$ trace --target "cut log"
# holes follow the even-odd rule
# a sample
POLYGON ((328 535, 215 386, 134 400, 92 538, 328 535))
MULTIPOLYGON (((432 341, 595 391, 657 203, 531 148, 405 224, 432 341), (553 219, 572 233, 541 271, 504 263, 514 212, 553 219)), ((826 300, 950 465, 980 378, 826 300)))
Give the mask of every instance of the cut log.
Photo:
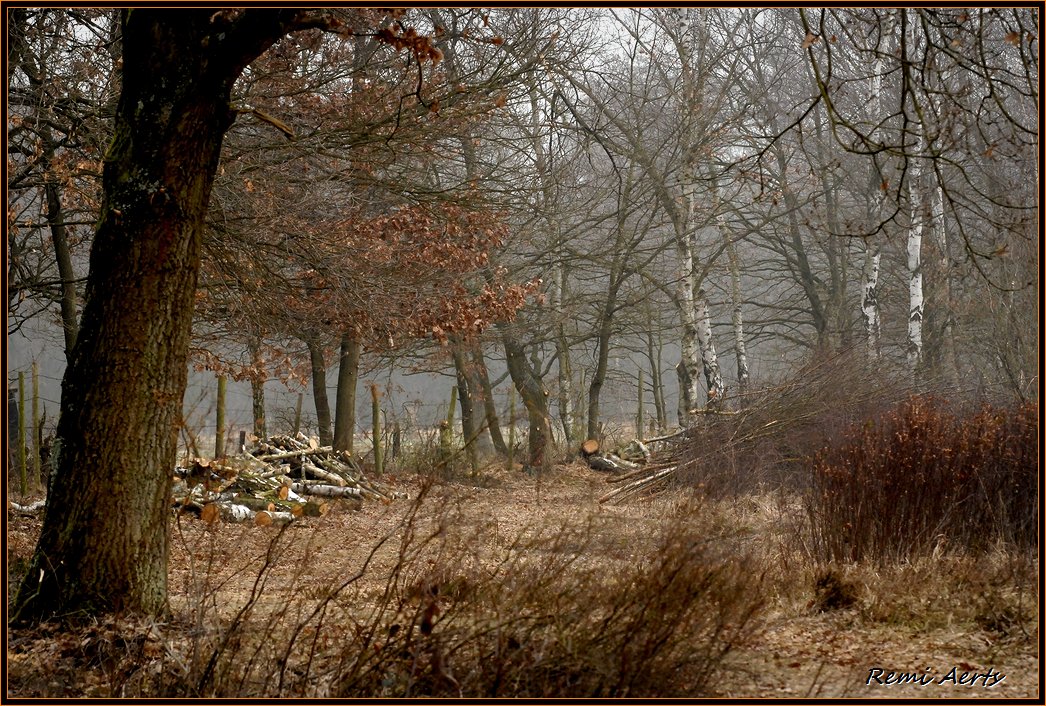
POLYGON ((309 495, 377 499, 387 502, 405 495, 385 490, 369 482, 357 459, 345 451, 334 451, 330 446, 322 447, 315 441, 300 435, 297 439, 286 436, 272 437, 266 440, 252 439, 255 443, 250 451, 243 447, 237 456, 220 460, 190 458, 183 467, 177 468, 172 483, 172 505, 174 509, 195 514, 208 522, 252 520, 262 524, 282 523, 288 517, 325 515, 329 507, 326 502, 307 499, 309 495), (257 513, 268 513, 259 519, 257 513))
POLYGON ((46 502, 45 500, 39 500, 27 505, 21 505, 12 501, 9 502, 9 509, 17 514, 28 516, 32 516, 37 514, 44 509, 46 502))
POLYGON ((255 511, 245 505, 226 502, 216 502, 205 505, 201 512, 201 519, 210 525, 220 519, 227 522, 241 522, 251 520, 255 515, 255 511))
POLYGON ((377 497, 381 497, 378 494, 363 488, 359 488, 325 485, 307 485, 295 483, 292 488, 295 492, 326 497, 352 497, 361 498, 370 493, 377 497))
POLYGON ((238 493, 229 499, 230 504, 243 506, 255 511, 275 510, 274 504, 268 499, 238 493))
POLYGON ((594 455, 590 456, 586 459, 589 466, 594 470, 605 472, 627 472, 637 470, 641 467, 638 465, 622 459, 614 454, 606 454, 604 455, 594 455))
POLYGON ((651 453, 648 447, 641 441, 637 440, 633 440, 625 446, 617 450, 617 455, 622 458, 630 462, 643 464, 648 463, 651 459, 651 453))
POLYGON ((596 471, 607 472, 616 472, 621 470, 607 458, 597 455, 592 455, 587 460, 589 467, 596 471))
POLYGON ((581 445, 580 449, 582 454, 586 458, 598 453, 600 446, 599 442, 594 439, 586 439, 581 445))
POLYGON ((319 501, 310 501, 301 506, 303 516, 314 517, 318 517, 326 515, 329 511, 330 506, 327 502, 319 501))
POLYGON ((338 486, 346 486, 346 479, 334 473, 333 473, 320 468, 314 464, 305 462, 302 465, 303 470, 328 483, 338 486))
POLYGON ((260 526, 281 525, 291 523, 295 518, 291 512, 273 511, 260 511, 255 516, 255 525, 260 526))

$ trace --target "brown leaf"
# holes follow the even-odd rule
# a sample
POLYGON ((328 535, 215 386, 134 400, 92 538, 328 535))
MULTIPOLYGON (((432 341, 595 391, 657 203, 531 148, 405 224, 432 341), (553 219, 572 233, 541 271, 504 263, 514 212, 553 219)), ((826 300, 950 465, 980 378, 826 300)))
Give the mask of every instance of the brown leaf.
POLYGON ((1019 46, 1021 40, 1021 36, 1019 32, 1009 32, 1005 37, 1005 41, 1015 46, 1019 46))
POLYGON ((811 33, 807 33, 805 38, 801 45, 802 49, 807 49, 817 42, 819 41, 820 37, 811 33))

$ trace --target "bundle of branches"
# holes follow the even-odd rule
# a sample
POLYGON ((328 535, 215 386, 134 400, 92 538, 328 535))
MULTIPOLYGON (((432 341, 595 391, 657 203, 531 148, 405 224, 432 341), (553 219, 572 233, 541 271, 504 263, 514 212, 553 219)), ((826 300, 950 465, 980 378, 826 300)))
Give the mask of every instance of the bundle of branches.
POLYGON ((350 454, 321 446, 300 434, 298 438, 275 436, 240 454, 219 460, 196 458, 176 469, 172 503, 176 510, 193 514, 208 522, 222 520, 235 522, 252 521, 259 526, 288 523, 301 516, 324 516, 330 508, 325 498, 377 499, 386 503, 400 496, 365 478, 362 469, 350 454))
POLYGON ((740 397, 726 398, 721 408, 694 411, 690 427, 671 435, 645 441, 654 448, 652 460, 642 470, 607 479, 621 486, 600 497, 600 502, 620 502, 635 495, 674 486, 696 488, 708 497, 719 498, 786 485, 798 491, 810 480, 802 471, 828 440, 858 418, 867 418, 894 406, 915 391, 910 381, 871 367, 860 351, 849 350, 809 362, 784 381, 740 397))

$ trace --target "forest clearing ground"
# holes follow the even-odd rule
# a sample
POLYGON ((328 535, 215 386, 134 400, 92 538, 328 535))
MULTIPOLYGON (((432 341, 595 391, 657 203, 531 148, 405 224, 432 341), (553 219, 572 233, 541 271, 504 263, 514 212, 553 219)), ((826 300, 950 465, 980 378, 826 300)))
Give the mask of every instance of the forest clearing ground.
MULTIPOLYGON (((935 589, 925 573, 926 592, 886 597, 870 595, 908 579, 855 575, 866 591, 857 607, 818 613, 813 607, 812 570, 790 554, 781 513, 769 495, 722 503, 717 509, 737 525, 739 542, 765 560, 768 599, 757 632, 733 650, 713 686, 714 697, 866 698, 1026 698, 1038 696, 1039 670, 1037 605, 1033 594, 1023 598, 1034 615, 1004 633, 970 622, 971 609, 955 604, 951 613, 930 600, 935 589), (1001 673, 1006 678, 992 688, 943 684, 866 685, 870 668, 944 676, 951 670, 1001 673), (897 604, 912 601, 901 616, 897 604)), ((607 491, 606 477, 579 464, 558 467, 542 478, 490 467, 474 482, 464 479, 439 483, 430 488, 419 509, 418 533, 443 527, 468 545, 481 564, 519 548, 516 539, 569 526, 585 528, 588 551, 612 573, 614 564, 640 561, 650 536, 686 503, 683 493, 667 491, 616 506, 599 504, 596 499, 607 491)), ((357 571, 382 537, 390 537, 371 558, 371 569, 345 594, 358 603, 347 607, 361 611, 384 590, 388 573, 399 559, 402 519, 412 503, 399 499, 392 503, 336 501, 327 517, 304 519, 289 526, 285 551, 274 558, 259 599, 260 617, 287 605, 299 614, 357 571)), ((222 524, 211 530, 194 518, 182 517, 172 533, 169 590, 176 624, 191 625, 203 605, 230 619, 250 597, 270 543, 278 529, 222 524)), ((62 696, 90 693, 101 677, 53 645, 53 635, 43 632, 9 640, 9 696, 62 696)), ((40 520, 19 518, 9 521, 7 541, 9 568, 29 559, 40 520)), ((385 478, 392 488, 416 498, 424 479, 404 475, 385 478)), ((984 601, 972 582, 965 597, 960 589, 943 597, 945 601, 984 601)), ((1012 593, 1013 587, 994 587, 1012 593)))

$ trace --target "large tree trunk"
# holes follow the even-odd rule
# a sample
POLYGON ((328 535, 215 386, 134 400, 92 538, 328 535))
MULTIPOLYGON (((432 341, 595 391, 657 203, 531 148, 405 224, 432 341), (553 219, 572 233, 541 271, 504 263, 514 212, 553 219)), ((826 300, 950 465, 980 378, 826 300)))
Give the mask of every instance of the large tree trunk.
POLYGON ((461 414, 462 437, 466 452, 473 472, 478 471, 478 456, 479 448, 477 443, 480 436, 477 432, 481 423, 475 414, 474 399, 472 392, 473 385, 464 353, 464 345, 459 338, 453 337, 451 344, 458 392, 458 402, 461 414))
POLYGON ((551 465, 547 447, 551 437, 551 429, 547 408, 548 394, 536 372, 529 365, 522 347, 502 324, 502 340, 506 350, 507 367, 514 384, 527 410, 529 426, 528 437, 528 459, 524 469, 534 472, 546 471, 551 465))
POLYGON ((275 10, 224 26, 212 20, 214 10, 123 10, 124 74, 113 139, 103 170, 104 195, 94 239, 80 330, 65 373, 48 502, 40 538, 14 605, 14 621, 33 621, 52 616, 88 615, 116 611, 138 611, 153 614, 163 611, 167 601, 168 511, 178 428, 187 375, 188 346, 200 259, 202 226, 224 134, 235 118, 229 107, 231 86, 245 65, 284 33, 275 10))
POLYGON ((306 338, 306 344, 309 350, 314 400, 317 418, 318 433, 321 446, 333 445, 333 440, 331 430, 331 417, 326 385, 326 367, 323 354, 323 348, 316 336, 311 335, 306 338))
POLYGON ((343 450, 352 453, 356 419, 356 393, 358 385, 360 352, 361 347, 358 338, 351 332, 345 332, 342 336, 340 346, 340 358, 336 397, 333 444, 334 450, 343 450))

